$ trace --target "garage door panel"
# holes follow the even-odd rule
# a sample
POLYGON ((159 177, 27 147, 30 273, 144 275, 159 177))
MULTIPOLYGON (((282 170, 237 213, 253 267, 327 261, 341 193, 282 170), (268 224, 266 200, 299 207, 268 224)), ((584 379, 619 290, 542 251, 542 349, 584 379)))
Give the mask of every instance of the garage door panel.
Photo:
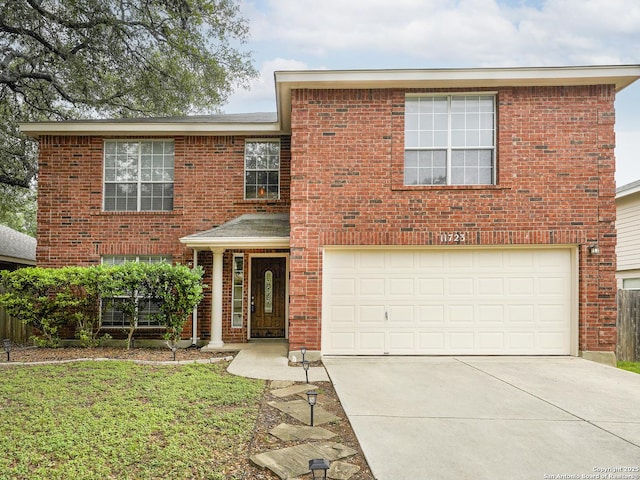
POLYGON ((444 321, 444 305, 417 305, 418 315, 418 322, 423 323, 427 323, 431 324, 438 323, 442 324, 444 321))
POLYGON ((389 324, 397 327, 401 327, 405 326, 411 328, 413 328, 416 320, 414 314, 414 305, 388 305, 388 315, 387 320, 389 324))
POLYGON ((398 251, 371 250, 327 251, 323 265, 323 305, 322 350, 326 354, 570 354, 572 266, 570 249, 531 249, 527 250, 465 249, 452 249, 398 251))
POLYGON ((356 321, 356 310, 354 306, 350 305, 343 306, 341 305, 335 305, 330 307, 331 309, 331 316, 334 323, 343 325, 348 324, 355 325, 356 321))
POLYGON ((454 296, 468 296, 474 294, 474 283, 473 279, 469 278, 450 278, 448 284, 448 291, 449 295, 454 296))
POLYGON ((332 296, 336 297, 341 296, 352 298, 356 293, 356 283, 355 279, 346 279, 338 278, 334 279, 330 282, 329 290, 332 296))
POLYGON ((380 324, 384 323, 385 319, 385 313, 386 309, 384 305, 360 305, 359 310, 359 316, 358 320, 360 324, 380 324))
POLYGON ((484 296, 497 296, 501 297, 505 295, 505 288, 504 284, 505 282, 504 278, 492 278, 482 277, 478 278, 478 282, 477 295, 484 296))
POLYGON ((385 294, 385 278, 360 278, 358 284, 359 282, 359 294, 362 296, 373 296, 378 297, 385 294))
POLYGON ((478 305, 478 321, 480 324, 489 326, 491 324, 503 324, 505 319, 504 310, 504 305, 478 305))
POLYGON ((390 278, 389 281, 389 294, 391 297, 398 296, 402 296, 402 297, 414 295, 414 286, 415 280, 412 278, 390 278))
POLYGON ((495 331, 493 332, 484 332, 478 334, 478 346, 479 352, 489 354, 495 352, 500 352, 505 351, 505 333, 500 331, 495 331))
POLYGON ((389 335, 389 345, 388 354, 410 354, 415 352, 415 332, 391 332, 389 335))
POLYGON ((358 337, 360 350, 364 353, 378 354, 382 352, 386 351, 385 340, 385 332, 380 330, 381 331, 364 331, 360 332, 358 337))
POLYGON ((418 278, 418 291, 421 296, 431 296, 440 297, 444 295, 445 289, 445 280, 442 278, 418 278))

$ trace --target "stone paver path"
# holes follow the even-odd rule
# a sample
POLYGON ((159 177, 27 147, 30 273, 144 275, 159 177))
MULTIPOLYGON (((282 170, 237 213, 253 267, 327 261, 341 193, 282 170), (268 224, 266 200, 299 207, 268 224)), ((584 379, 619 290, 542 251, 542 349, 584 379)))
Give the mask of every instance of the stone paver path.
POLYGON ((281 423, 268 432, 282 441, 293 441, 298 440, 302 441, 311 440, 328 440, 336 436, 336 434, 321 427, 300 426, 281 423))
POLYGON ((339 480, 347 480, 360 470, 360 467, 346 462, 339 461, 335 461, 331 463, 330 468, 327 473, 327 476, 332 479, 339 480))
POLYGON ((347 446, 337 443, 307 443, 303 444, 253 455, 251 456, 251 460, 257 465, 271 470, 282 479, 293 479, 310 472, 309 468, 309 460, 316 458, 325 458, 331 462, 355 455, 357 451, 347 446))
POLYGON ((298 384, 296 385, 288 386, 284 388, 274 389, 276 390, 271 390, 271 394, 279 398, 282 398, 293 395, 304 395, 306 399, 306 392, 313 390, 317 390, 318 387, 316 385, 308 384, 298 384))
MULTIPOLYGON (((306 400, 293 400, 295 401, 284 402, 274 401, 268 402, 268 404, 295 418, 304 424, 310 425, 310 407, 306 400)), ((333 422, 339 420, 339 417, 325 410, 321 406, 317 405, 314 408, 314 425, 321 425, 333 422)))

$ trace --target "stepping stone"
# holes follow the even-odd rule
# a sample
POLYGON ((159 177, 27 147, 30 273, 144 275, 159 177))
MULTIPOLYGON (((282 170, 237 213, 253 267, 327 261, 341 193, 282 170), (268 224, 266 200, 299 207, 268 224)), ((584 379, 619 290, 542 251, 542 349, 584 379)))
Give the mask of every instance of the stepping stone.
POLYGON ((268 432, 283 441, 310 440, 328 440, 336 436, 336 434, 321 427, 316 427, 292 425, 284 423, 283 422, 268 432))
POLYGON ((317 458, 324 458, 332 462, 341 459, 355 455, 357 451, 347 446, 337 443, 306 443, 303 444, 253 455, 250 458, 253 463, 263 468, 268 468, 282 479, 293 479, 310 472, 309 468, 309 460, 317 458))
MULTIPOLYGON (((284 402, 272 401, 267 403, 271 406, 274 407, 298 420, 304 424, 310 425, 310 407, 306 400, 295 400, 294 401, 284 402)), ((324 424, 339 420, 340 418, 325 410, 317 404, 314 408, 314 424, 315 426, 324 424)))
POLYGON ((306 392, 317 389, 318 387, 314 385, 305 383, 301 385, 300 384, 274 390, 273 389, 270 393, 275 396, 281 398, 293 395, 304 394, 304 398, 306 398, 306 392))
POLYGON ((279 389, 288 387, 295 384, 295 382, 294 381, 286 380, 274 380, 270 382, 270 387, 274 389, 279 389))
POLYGON ((360 470, 359 466, 340 461, 335 461, 330 464, 330 468, 327 473, 328 478, 336 480, 348 480, 356 473, 360 470))

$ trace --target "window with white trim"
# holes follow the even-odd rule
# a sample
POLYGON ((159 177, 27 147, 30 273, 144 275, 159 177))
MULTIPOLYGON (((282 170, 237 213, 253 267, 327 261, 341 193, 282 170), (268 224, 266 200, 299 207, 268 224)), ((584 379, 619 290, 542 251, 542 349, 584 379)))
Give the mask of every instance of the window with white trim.
POLYGON ((104 211, 169 211, 173 209, 174 153, 174 142, 170 140, 151 140, 139 141, 107 140, 104 144, 104 211))
POLYGON ((622 280, 623 284, 622 288, 624 289, 633 290, 640 290, 640 277, 636 278, 627 278, 622 280))
POLYGON ((244 285, 244 254, 234 254, 233 258, 232 301, 232 315, 231 324, 232 328, 241 328, 243 325, 243 307, 244 285))
MULTIPOLYGON (((111 306, 102 314, 101 324, 103 328, 128 328, 130 324, 123 311, 118 308, 118 303, 122 304, 127 297, 115 297, 111 299, 111 306)), ((158 322, 153 320, 153 315, 159 313, 159 308, 156 302, 151 299, 143 297, 137 297, 138 309, 138 327, 154 328, 159 326, 158 322)), ((138 256, 102 256, 102 263, 106 265, 120 265, 128 262, 147 263, 160 263, 164 262, 171 263, 171 256, 140 255, 138 256)))
POLYGON ((447 96, 407 96, 405 100, 405 142, 404 185, 473 185, 494 184, 496 176, 495 167, 495 95, 449 95, 447 96))
POLYGON ((245 145, 245 199, 279 199, 280 173, 280 143, 278 139, 272 140, 246 140, 245 145))

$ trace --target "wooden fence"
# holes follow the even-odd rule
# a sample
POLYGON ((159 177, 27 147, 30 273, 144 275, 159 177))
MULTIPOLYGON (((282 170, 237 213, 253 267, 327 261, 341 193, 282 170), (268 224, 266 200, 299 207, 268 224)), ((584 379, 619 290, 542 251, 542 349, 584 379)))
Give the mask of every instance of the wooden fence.
POLYGON ((617 358, 620 361, 631 361, 636 362, 640 361, 640 290, 624 290, 620 289, 617 293, 618 309, 617 325, 618 329, 617 358))
MULTIPOLYGON (((8 315, 4 307, 0 304, 0 342, 4 339, 10 339, 13 343, 20 344, 27 344, 32 333, 31 328, 27 327, 20 321, 8 315)), ((0 294, 2 290, 0 286, 0 294)))

